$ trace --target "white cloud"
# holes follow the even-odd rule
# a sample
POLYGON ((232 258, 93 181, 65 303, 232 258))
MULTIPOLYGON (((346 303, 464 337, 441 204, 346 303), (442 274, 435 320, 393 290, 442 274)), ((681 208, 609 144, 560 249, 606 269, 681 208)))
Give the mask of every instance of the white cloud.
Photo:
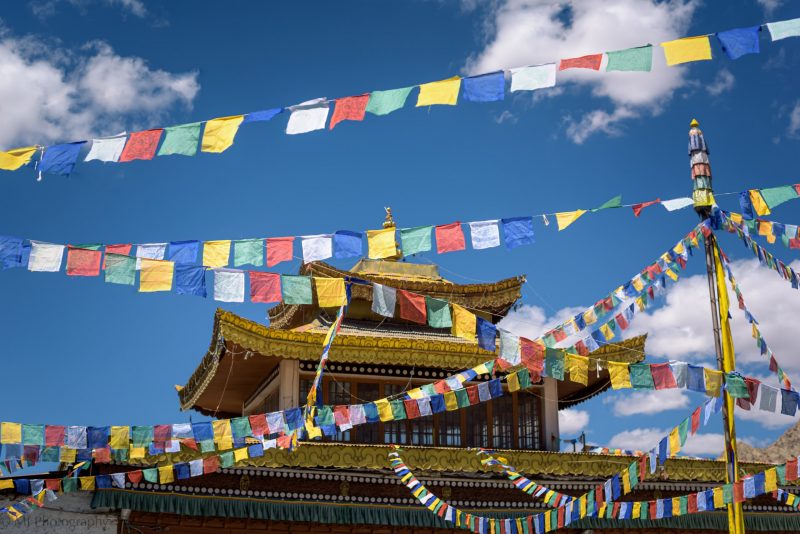
MULTIPOLYGON (((566 0, 558 3, 542 0, 504 0, 488 12, 486 44, 483 49, 468 60, 466 68, 470 73, 487 72, 500 69, 554 61, 560 59, 665 41, 685 35, 698 2, 694 0, 670 0, 661 2, 653 0, 566 0)), ((655 114, 660 112, 663 105, 684 82, 685 67, 667 67, 656 45, 653 56, 653 69, 652 73, 620 72, 599 73, 588 71, 571 70, 559 73, 559 80, 590 86, 594 96, 606 98, 614 105, 611 111, 593 110, 577 120, 567 119, 568 135, 577 143, 583 142, 594 132, 618 133, 618 122, 635 117, 644 112, 655 114)))
MULTIPOLYGON (((631 450, 649 450, 658 445, 659 441, 669 433, 670 429, 650 428, 639 428, 620 432, 611 438, 608 446, 612 448, 619 448, 631 450)), ((719 433, 699 433, 689 437, 681 450, 681 454, 696 456, 709 456, 716 457, 724 452, 724 435, 719 433)))
POLYGON ((788 134, 792 137, 797 137, 800 130, 800 101, 797 101, 791 111, 789 117, 789 121, 788 134))
POLYGON ((688 455, 717 457, 723 454, 725 445, 724 436, 722 433, 698 433, 693 436, 690 434, 680 453, 688 455))
POLYGON ((764 428, 773 429, 786 429, 800 422, 800 411, 793 417, 788 416, 780 413, 780 399, 778 399, 777 412, 773 413, 752 408, 748 411, 737 407, 735 410, 735 418, 739 420, 754 421, 764 428))
POLYGON ((713 82, 705 86, 706 91, 712 96, 718 96, 732 89, 735 84, 735 76, 727 69, 722 68, 717 74, 713 82))
POLYGON ((770 15, 778 8, 783 4, 783 0, 756 0, 759 5, 763 8, 765 14, 770 15))
POLYGON ((513 124, 517 122, 517 118, 511 111, 505 110, 493 119, 498 124, 502 124, 506 122, 513 124))
POLYGON ((0 131, 0 147, 24 146, 30 144, 80 140, 87 137, 110 134, 140 124, 151 126, 175 106, 190 108, 199 89, 196 72, 174 73, 150 68, 144 59, 137 57, 123 57, 115 54, 109 45, 101 42, 91 43, 83 48, 81 54, 69 51, 55 52, 57 43, 45 43, 37 37, 14 37, 6 33, 0 35, 0 101, 13 104, 3 109, 3 127, 0 131))
MULTIPOLYGON (((30 7, 35 16, 42 18, 48 18, 56 14, 58 4, 66 2, 66 3, 83 11, 87 11, 98 0, 35 0, 30 3, 30 7)), ((104 4, 110 7, 120 7, 124 13, 128 13, 142 19, 148 15, 148 11, 144 3, 140 0, 100 0, 100 3, 104 4)))
POLYGON ((568 437, 577 435, 586 429, 590 420, 590 415, 588 411, 570 408, 566 408, 558 411, 559 425, 559 435, 568 437))
POLYGON ((613 403, 613 412, 615 416, 627 416, 643 414, 649 415, 675 409, 685 408, 689 406, 689 397, 684 390, 676 389, 667 389, 669 390, 647 391, 636 391, 628 394, 624 394, 612 399, 611 397, 604 398, 604 403, 613 403))

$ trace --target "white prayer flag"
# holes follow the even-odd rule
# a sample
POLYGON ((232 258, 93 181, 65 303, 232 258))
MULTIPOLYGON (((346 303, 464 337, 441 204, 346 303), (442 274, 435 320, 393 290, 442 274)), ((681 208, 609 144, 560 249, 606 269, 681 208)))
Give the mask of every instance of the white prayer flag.
POLYGON ((555 86, 556 80, 557 65, 554 63, 542 65, 525 67, 516 69, 511 69, 511 92, 523 90, 533 90, 551 87, 555 86))
POLYGON ((468 223, 470 228, 472 247, 477 250, 495 247, 499 247, 500 243, 499 220, 488 220, 468 223))
POLYGON ((660 202, 669 212, 685 208, 693 204, 693 199, 687 197, 678 198, 664 201, 660 202))
POLYGON ((796 18, 788 20, 775 22, 767 24, 771 37, 772 41, 780 40, 789 37, 800 36, 800 18, 796 18))
POLYGON ((329 258, 333 255, 332 248, 332 234, 322 234, 324 235, 301 236, 302 243, 303 259, 305 263, 322 260, 329 258))
POLYGON ((32 244, 28 266, 29 271, 46 272, 56 272, 60 271, 63 257, 64 245, 45 243, 36 241, 32 241, 31 246, 32 244))
POLYGON ((201 476, 203 473, 203 459, 196 459, 198 460, 193 460, 189 462, 190 472, 191 477, 201 476))
POLYGON ((191 423, 181 423, 177 424, 172 424, 172 436, 175 438, 194 438, 191 423))
POLYGON ((114 486, 123 489, 125 488, 125 473, 114 473, 110 475, 112 479, 114 486))
POLYGON ((274 434, 279 433, 284 431, 284 427, 285 425, 284 421, 283 412, 277 411, 279 412, 274 412, 268 413, 266 418, 267 422, 268 430, 269 434, 274 434))
POLYGON ((151 243, 149 244, 141 244, 137 245, 136 254, 137 259, 136 264, 136 270, 141 270, 141 260, 142 258, 158 260, 163 260, 165 257, 167 243, 151 243))
POLYGON ((349 412, 350 420, 351 424, 356 425, 367 423, 366 422, 365 412, 362 404, 352 405, 349 408, 349 412))
POLYGON ((214 269, 214 299, 218 301, 229 302, 244 302, 244 292, 245 280, 244 271, 232 269, 214 269))
POLYGON ((84 160, 89 161, 95 160, 105 162, 117 162, 119 159, 127 140, 127 134, 123 133, 116 136, 104 138, 93 139, 91 147, 84 160))
POLYGON ((322 129, 324 130, 329 111, 329 105, 324 97, 307 101, 297 105, 289 107, 291 114, 288 121, 286 129, 286 134, 300 134, 322 129))
POLYGON ((520 338, 512 333, 502 329, 498 329, 500 336, 500 357, 507 362, 513 365, 517 365, 521 363, 520 338))
POLYGON ((375 283, 373 283, 372 292, 372 304, 371 308, 373 312, 379 315, 387 317, 394 317, 394 313, 396 302, 396 289, 391 287, 375 283))

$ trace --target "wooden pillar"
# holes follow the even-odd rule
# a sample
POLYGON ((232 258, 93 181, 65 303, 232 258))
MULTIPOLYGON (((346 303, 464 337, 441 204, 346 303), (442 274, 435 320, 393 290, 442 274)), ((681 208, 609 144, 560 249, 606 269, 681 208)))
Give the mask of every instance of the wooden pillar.
POLYGON ((558 398, 557 383, 555 379, 548 377, 543 377, 542 429, 545 450, 556 451, 560 449, 560 439, 558 416, 558 398))
MULTIPOLYGON (((279 410, 286 410, 300 405, 299 396, 299 360, 281 359, 279 366, 279 410)), ((303 404, 306 402, 304 398, 303 404)))

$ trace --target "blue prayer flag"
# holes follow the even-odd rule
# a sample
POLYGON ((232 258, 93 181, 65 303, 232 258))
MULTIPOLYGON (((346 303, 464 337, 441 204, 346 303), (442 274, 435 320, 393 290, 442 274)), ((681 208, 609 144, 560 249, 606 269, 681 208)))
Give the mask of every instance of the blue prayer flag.
POLYGON ((663 465, 665 463, 668 456, 668 438, 663 438, 659 443, 659 459, 658 457, 659 464, 663 465))
POLYGON ((723 49, 730 59, 734 60, 744 55, 752 53, 759 53, 759 36, 760 26, 752 26, 754 27, 741 28, 720 32, 716 34, 719 41, 723 49))
POLYGON ((104 448, 108 446, 108 441, 110 433, 110 426, 105 426, 103 427, 87 427, 87 448, 90 449, 104 448))
POLYGON ((70 175, 77 161, 80 150, 86 141, 49 146, 45 148, 44 153, 39 164, 39 172, 46 173, 64 175, 70 175))
POLYGON ((742 213, 743 219, 748 220, 752 220, 754 217, 754 210, 750 196, 749 191, 740 192, 739 200, 742 213))
POLYGON ((661 517, 668 518, 669 518, 673 516, 672 498, 668 498, 667 499, 663 499, 664 504, 663 505, 663 516, 661 517))
POLYGON ((81 462, 87 462, 92 460, 92 449, 78 449, 76 455, 76 461, 81 462))
POLYGON ((252 122, 264 121, 268 121, 277 115, 283 112, 283 108, 274 108, 266 110, 258 111, 246 114, 241 124, 246 124, 252 122))
POLYGON ((490 322, 480 317, 476 317, 477 321, 477 326, 476 328, 479 347, 487 351, 494 352, 496 348, 496 326, 490 322))
POLYGON ((190 467, 188 463, 184 462, 180 462, 173 465, 176 479, 181 480, 190 478, 190 467))
POLYGON ((512 249, 524 245, 535 243, 532 217, 515 217, 517 218, 502 219, 502 224, 507 248, 512 249))
POLYGON ((176 292, 179 294, 196 296, 205 298, 207 297, 205 268, 203 266, 187 265, 177 264, 174 269, 175 271, 175 282, 176 292))
POLYGON ((191 240, 187 241, 178 241, 170 242, 166 260, 175 262, 175 264, 196 264, 199 250, 199 241, 195 240, 191 240))
POLYGON ((301 409, 299 407, 285 411, 285 417, 286 427, 290 430, 296 430, 303 427, 303 422, 301 409))
POLYGON ((505 87, 504 73, 501 71, 496 72, 462 79, 462 93, 464 100, 478 102, 498 101, 504 99, 505 87))
POLYGON ((705 384, 704 371, 703 367, 690 364, 689 363, 687 373, 687 389, 693 391, 705 393, 706 389, 705 384))
POLYGON ((488 382, 489 384, 490 395, 492 399, 499 397, 503 395, 503 391, 501 381, 500 379, 493 379, 488 382))
POLYGON ((211 422, 199 422, 197 423, 191 423, 193 433, 195 441, 199 443, 200 442, 209 440, 213 441, 214 437, 213 430, 211 422))
POLYGON ((107 489, 112 488, 112 478, 108 475, 97 475, 95 478, 95 485, 96 489, 107 489))
POLYGON ((248 454, 250 458, 262 457, 264 453, 263 444, 259 443, 248 446, 248 454))
POLYGON ((765 487, 765 473, 761 472, 753 476, 754 484, 754 496, 758 496, 766 494, 765 487))
POLYGON ((362 234, 359 232, 344 230, 335 231, 333 238, 333 250, 335 258, 345 258, 362 256, 362 234))
POLYGON ((21 238, 10 236, 0 236, 0 268, 9 268, 17 265, 21 260, 23 239, 21 238))
POLYGON ((796 391, 790 390, 781 389, 782 402, 781 409, 781 413, 785 415, 794 416, 797 410, 798 404, 798 397, 800 396, 796 391))
POLYGON ((366 419, 368 423, 375 423, 380 421, 380 420, 377 408, 373 401, 368 403, 364 404, 364 411, 366 419))
POLYGON ((446 407, 443 394, 437 394, 430 397, 430 405, 432 413, 440 413, 445 411, 446 407))
POLYGON ((16 494, 27 495, 30 493, 30 483, 28 479, 14 479, 13 482, 16 494))

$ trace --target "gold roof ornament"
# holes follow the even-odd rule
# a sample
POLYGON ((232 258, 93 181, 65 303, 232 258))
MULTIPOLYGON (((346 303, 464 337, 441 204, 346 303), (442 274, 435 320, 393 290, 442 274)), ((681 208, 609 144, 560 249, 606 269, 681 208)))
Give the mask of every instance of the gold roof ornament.
POLYGON ((692 119, 690 123, 690 127, 699 127, 699 123, 696 119, 692 119))
MULTIPOLYGON (((393 219, 392 211, 391 207, 385 207, 386 215, 383 224, 383 229, 393 228, 397 227, 393 219)), ((402 251, 399 244, 395 241, 396 254, 382 259, 392 261, 397 261, 403 257, 402 251)))

